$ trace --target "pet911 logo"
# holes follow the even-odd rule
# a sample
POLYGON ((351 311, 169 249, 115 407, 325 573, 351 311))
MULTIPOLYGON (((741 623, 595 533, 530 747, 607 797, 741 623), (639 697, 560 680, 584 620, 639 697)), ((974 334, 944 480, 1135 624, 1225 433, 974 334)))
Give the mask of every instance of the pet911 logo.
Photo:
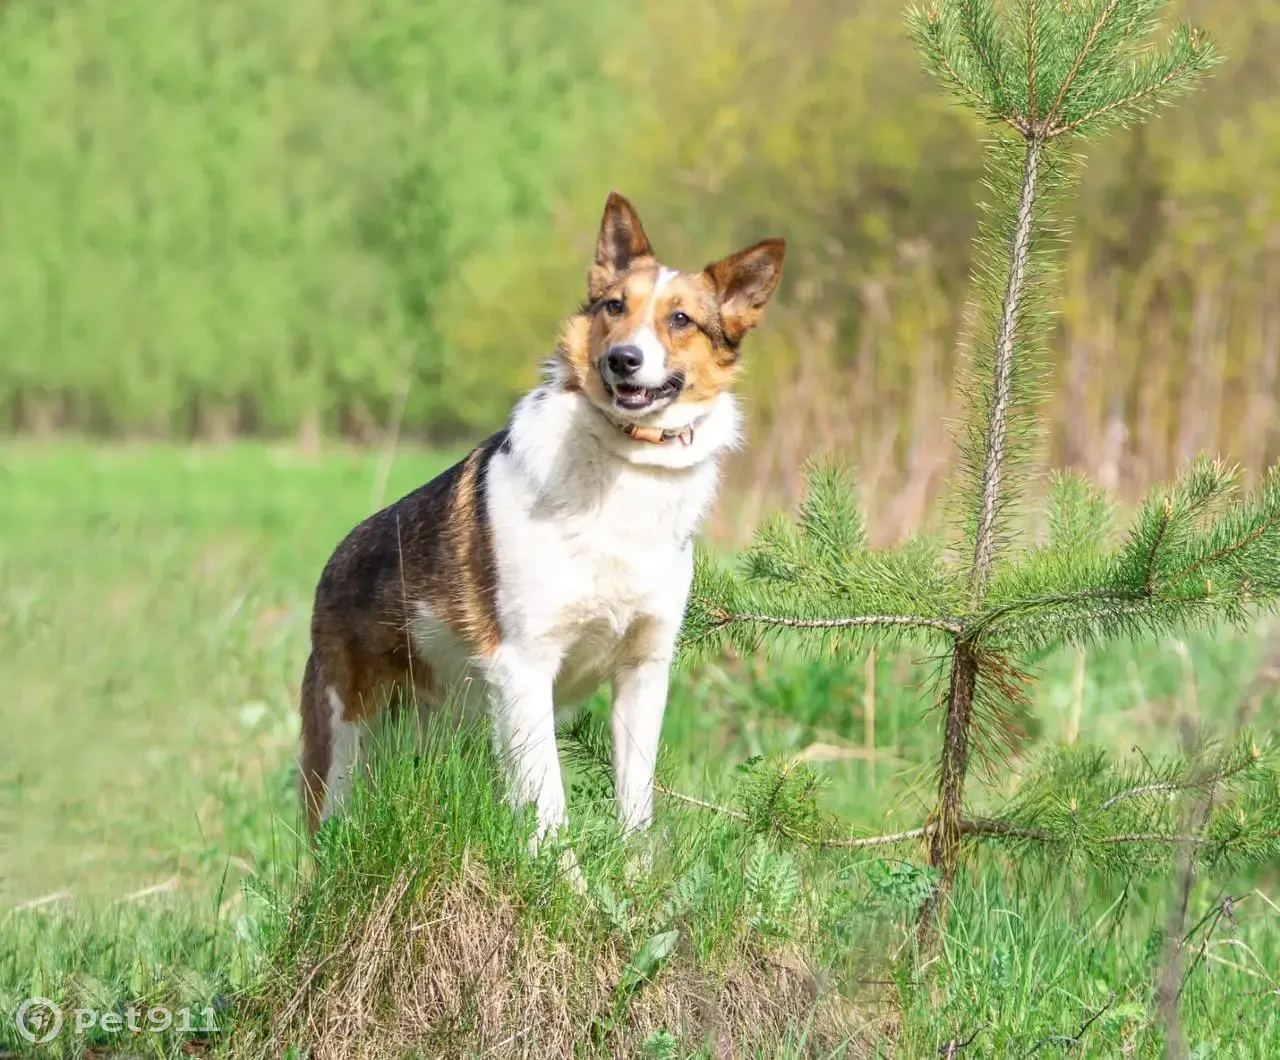
MULTIPOLYGON (((186 1007, 172 1010, 158 1005, 145 1010, 127 1005, 123 1010, 100 1011, 88 1008, 77 1008, 72 1011, 75 1032, 82 1034, 95 1029, 107 1033, 160 1033, 172 1029, 184 1033, 212 1034, 218 1031, 214 1008, 208 1007, 195 1011, 186 1007)), ((64 1013, 58 1004, 48 998, 36 997, 25 1000, 15 1012, 14 1019, 17 1031, 22 1038, 33 1044, 49 1043, 59 1035, 65 1024, 64 1013)))

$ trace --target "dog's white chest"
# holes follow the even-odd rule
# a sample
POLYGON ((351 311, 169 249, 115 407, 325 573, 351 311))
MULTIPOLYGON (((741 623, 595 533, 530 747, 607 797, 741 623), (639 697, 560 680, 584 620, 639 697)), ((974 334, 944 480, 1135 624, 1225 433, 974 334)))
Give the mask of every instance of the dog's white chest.
POLYGON ((682 525, 675 512, 661 512, 654 497, 648 505, 639 497, 610 497, 598 512, 571 519, 559 528, 549 552, 557 556, 559 594, 569 611, 580 611, 586 621, 602 620, 622 632, 639 616, 668 607, 673 593, 683 596, 686 564, 682 562, 690 546, 691 528, 682 525))
MULTIPOLYGON (((495 491, 493 506, 496 551, 502 572, 500 583, 523 596, 532 592, 544 599, 548 608, 561 610, 566 621, 603 619, 624 628, 637 613, 666 605, 674 591, 682 596, 691 540, 707 504, 714 482, 701 482, 698 475, 668 476, 645 469, 616 469, 606 481, 586 474, 523 505, 517 495, 506 497, 495 491)), ((521 608, 536 602, 526 597, 521 608)))
POLYGON ((646 656, 669 637, 657 635, 680 623, 691 573, 691 545, 676 520, 654 520, 654 508, 631 503, 633 497, 606 504, 596 517, 586 517, 565 525, 557 547, 559 575, 542 587, 544 606, 538 608, 540 622, 562 657, 556 682, 556 701, 568 704, 588 694, 625 662, 646 656))
POLYGON ((692 538, 716 488, 714 466, 674 474, 658 469, 621 466, 586 453, 562 466, 563 475, 532 486, 513 463, 494 467, 490 498, 502 622, 525 643, 535 643, 559 660, 555 699, 566 703, 589 693, 610 675, 620 662, 648 653, 655 644, 668 642, 682 616, 692 570, 692 538))

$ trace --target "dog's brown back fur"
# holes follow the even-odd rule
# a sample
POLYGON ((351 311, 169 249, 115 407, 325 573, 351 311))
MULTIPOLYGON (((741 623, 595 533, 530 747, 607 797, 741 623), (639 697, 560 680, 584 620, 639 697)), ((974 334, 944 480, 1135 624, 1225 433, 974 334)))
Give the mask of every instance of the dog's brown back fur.
POLYGON ((438 619, 446 623, 473 656, 490 656, 498 644, 494 553, 485 511, 489 460, 508 443, 504 430, 433 480, 360 524, 338 546, 322 573, 316 591, 312 623, 312 651, 305 668, 301 696, 302 733, 301 786, 310 828, 318 824, 332 752, 330 688, 343 705, 343 719, 352 722, 373 716, 394 702, 400 691, 426 701, 438 694, 435 677, 412 651, 409 622, 417 616, 410 602, 426 604, 438 619))

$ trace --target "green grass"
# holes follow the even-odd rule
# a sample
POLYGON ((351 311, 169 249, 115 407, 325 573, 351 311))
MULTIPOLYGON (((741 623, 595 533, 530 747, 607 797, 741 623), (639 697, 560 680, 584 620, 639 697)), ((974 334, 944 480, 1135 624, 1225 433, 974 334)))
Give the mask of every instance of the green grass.
MULTIPOLYGON (((607 785, 586 755, 571 755, 573 842, 589 884, 585 899, 563 885, 553 852, 526 853, 527 825, 503 809, 481 739, 438 733, 423 753, 387 753, 345 818, 325 831, 315 863, 300 851, 293 774, 295 703, 315 575, 339 536, 370 509, 379 476, 376 455, 339 451, 307 459, 288 450, 70 446, 0 448, 0 724, 9 736, 0 751, 0 1049, 24 1049, 9 1016, 30 995, 101 1009, 137 1004, 216 1010, 215 1047, 276 1056, 308 1026, 338 1028, 376 1055, 412 1039, 422 1056, 466 1055, 532 1027, 505 1048, 513 1055, 552 1055, 567 1026, 584 1054, 594 1047, 659 1056, 692 1056, 707 1018, 693 998, 716 997, 743 1055, 936 1056, 940 1044, 977 1035, 960 1056, 1161 1056, 1163 1032, 1155 999, 1172 879, 1077 878, 1030 852, 987 849, 971 858, 936 958, 925 967, 913 962, 912 909, 928 879, 914 845, 874 852, 818 852, 752 837, 736 821, 660 799, 648 872, 639 869, 644 843, 622 843, 610 821, 607 785), (503 975, 459 977, 480 937, 503 975), (798 973, 816 966, 830 990, 815 1009, 798 973), (766 996, 779 1001, 751 1038, 751 1006, 766 996), (360 1020, 338 1002, 364 990, 360 1020), (1072 1049, 1064 1042, 1105 1006, 1072 1049)), ((918 825, 930 803, 938 721, 929 711, 927 661, 882 657, 875 662, 875 763, 866 760, 865 660, 710 664, 677 680, 665 729, 667 781, 678 791, 732 805, 738 766, 754 755, 806 753, 824 783, 821 804, 867 832, 918 825)), ((1248 721, 1265 733, 1278 721, 1275 690, 1256 681, 1269 639, 1257 632, 1042 659, 1024 747, 974 798, 995 804, 1017 789, 1020 766, 1070 734, 1119 755, 1172 751, 1188 719, 1223 734, 1248 721)), ((1197 879, 1190 893, 1184 933, 1231 893, 1236 920, 1202 923, 1185 950, 1179 1012, 1193 1056, 1269 1057, 1280 1036, 1280 866, 1240 875, 1197 879)), ((95 1034, 82 1043, 141 1055, 176 1055, 190 1034, 95 1034)), ((436 472, 451 456, 402 452, 389 472, 388 499, 436 472)))

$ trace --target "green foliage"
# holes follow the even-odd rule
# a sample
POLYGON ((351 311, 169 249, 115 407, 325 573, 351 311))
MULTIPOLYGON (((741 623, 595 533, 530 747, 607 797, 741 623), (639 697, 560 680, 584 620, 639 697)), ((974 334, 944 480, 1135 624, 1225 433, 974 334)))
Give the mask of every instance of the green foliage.
MULTIPOLYGON (((0 310, 0 429, 64 427, 117 434, 290 433, 307 424, 364 438, 394 417, 403 394, 406 431, 470 439, 499 423, 554 341, 555 322, 579 296, 591 225, 607 187, 620 186, 639 202, 663 256, 688 267, 765 232, 782 231, 795 247, 787 283, 745 375, 758 428, 802 418, 812 426, 806 448, 834 443, 918 472, 917 447, 932 444, 965 302, 982 165, 970 118, 935 92, 913 63, 898 0, 649 4, 639 12, 598 5, 589 20, 564 4, 465 6, 383 0, 265 13, 240 0, 218 5, 15 1, 4 6, 5 142, 0 270, 7 296, 0 310), (795 385, 813 372, 821 395, 849 395, 839 416, 795 405, 795 385)), ((1180 394, 1190 394, 1206 435, 1253 469, 1276 448, 1248 390, 1229 381, 1266 376, 1280 136, 1271 73, 1280 30, 1278 0, 1183 1, 1178 8, 1210 23, 1234 61, 1187 107, 1124 134, 1123 150, 1092 152, 1082 185, 1063 324, 1048 348, 1062 372, 1082 371, 1080 390, 1053 402, 1056 456, 1093 463, 1104 423, 1122 409, 1143 483, 1194 448, 1176 421, 1180 394), (1228 381, 1218 401, 1200 372, 1228 381)))
POLYGON ((1274 573, 1280 556, 1280 479, 1274 469, 1250 492, 1240 493, 1240 471, 1203 457, 1189 465, 1174 484, 1157 487, 1140 507, 1128 530, 1116 541, 1106 500, 1065 479, 1053 491, 1051 537, 1047 546, 1032 550, 1005 570, 974 627, 989 644, 1021 651, 1039 651, 1069 643, 1083 644, 1114 636, 1159 635, 1224 621, 1240 624, 1258 612, 1274 610, 1280 600, 1280 585, 1274 573))
POLYGON ((411 419, 448 435, 500 414, 489 379, 536 365, 539 350, 502 349, 478 372, 458 348, 457 317, 477 304, 462 263, 549 227, 547 197, 565 154, 573 152, 585 108, 606 116, 611 95, 580 61, 610 30, 608 5, 584 21, 569 4, 527 5, 501 0, 462 5, 385 0, 270 12, 240 0, 214 6, 180 0, 161 9, 139 0, 85 0, 55 8, 28 2, 5 5, 1 38, 10 104, 0 110, 0 138, 16 146, 0 169, 0 194, 8 204, 0 261, 7 297, 0 315, 0 396, 28 419, 43 414, 97 429, 159 432, 248 428, 275 433, 311 420, 352 428, 382 423, 406 384, 411 419))
POLYGON ((744 878, 748 903, 748 922, 763 938, 784 939, 790 937, 795 921, 795 909, 800 891, 800 881, 794 858, 789 854, 774 850, 764 839, 757 839, 755 848, 745 865, 744 878))
POLYGON ((641 1045, 641 1055, 652 1060, 676 1060, 680 1056, 678 1040, 668 1030, 658 1030, 649 1035, 641 1045))
MULTIPOLYGON (((1115 888, 1110 901, 1081 917, 1070 872, 1055 872, 1049 879, 1008 867, 971 876, 954 895, 955 910, 939 942, 940 959, 949 970, 929 986, 906 987, 910 1027, 896 1044, 908 1056, 937 1048, 938 1041, 964 1040, 977 1031, 982 1056, 1158 1056, 1165 1055, 1165 1030, 1153 997, 1165 957, 1159 926, 1138 930, 1123 956, 1113 946, 1119 934, 1136 927, 1152 891, 1141 886, 1115 888)), ((1180 983, 1185 1034, 1191 1046, 1217 1036, 1224 1051, 1215 1055, 1261 1058, 1259 1030, 1243 1031, 1238 1018, 1252 1018, 1236 1004, 1213 995, 1211 983, 1199 976, 1204 964, 1180 983)), ((1188 962, 1203 944, 1227 952, 1238 950, 1231 926, 1210 919, 1188 934, 1188 962)), ((1194 920, 1221 903, 1221 891, 1199 887, 1188 899, 1194 920)))
POLYGON ((908 640, 932 646, 959 635, 999 652, 1032 653, 1124 635, 1175 633, 1216 621, 1244 622, 1251 614, 1275 609, 1280 596, 1280 474, 1272 470, 1252 491, 1242 491, 1240 470, 1204 458, 1191 463, 1175 483, 1154 489, 1122 534, 1116 531, 1114 502, 1078 476, 1056 476, 1047 498, 1047 538, 999 568, 982 603, 966 607, 967 570, 949 562, 938 544, 919 538, 885 550, 858 543, 836 558, 820 528, 852 525, 850 494, 831 492, 829 471, 814 472, 814 488, 794 522, 779 518, 762 526, 736 571, 703 552, 700 556, 684 632, 685 650, 701 658, 726 641, 745 653, 784 640, 812 650, 908 640))
MULTIPOLYGON (((531 855, 532 817, 511 814, 483 724, 458 730, 445 720, 418 735, 405 725, 388 725, 376 740, 368 774, 359 777, 343 814, 326 823, 317 842, 315 871, 301 875, 259 913, 263 941, 248 1002, 237 1029, 236 1047, 253 1052, 285 1029, 276 1022, 283 1006, 291 1029, 307 1034, 307 1021, 321 1018, 323 991, 311 991, 308 971, 331 953, 327 984, 361 972, 352 952, 378 931, 412 945, 417 925, 433 926, 470 918, 490 961, 509 962, 484 990, 510 990, 524 1001, 507 1009, 535 1037, 550 1032, 533 1021, 534 995, 557 979, 576 1033, 606 1054, 620 1043, 650 1041, 652 1018, 679 1010, 678 993, 742 977, 747 961, 760 959, 784 940, 805 946, 829 945, 813 933, 800 904, 801 876, 797 858, 762 839, 743 850, 734 829, 712 825, 698 812, 662 814, 663 844, 649 868, 636 871, 633 845, 618 834, 611 805, 576 803, 568 836, 546 838, 531 855), (576 849, 586 877, 582 894, 569 887, 560 866, 561 839, 576 849)), ((464 1010, 453 1023, 435 1017, 416 1032, 424 1037, 437 1022, 452 1042, 484 1040, 480 1020, 464 1010)), ((478 944, 465 930, 455 939, 447 928, 412 961, 454 962, 441 948, 478 944)), ((378 1006, 396 1005, 395 973, 387 969, 378 984, 378 1006)), ((733 1031, 744 1041, 767 1041, 777 1030, 762 1025, 733 1031)), ((811 865, 808 881, 818 887, 829 866, 811 865)), ((578 757, 578 768, 608 768, 588 757, 578 757)), ((788 999, 774 995, 769 1002, 785 1009, 788 999)), ((832 867, 848 859, 834 853, 832 867)))
POLYGON ((709 892, 712 876, 708 863, 704 860, 699 860, 684 874, 673 885, 670 895, 663 902, 662 911, 665 921, 670 924, 698 913, 709 892))
POLYGON ((904 914, 914 912, 929 898, 938 882, 938 874, 936 870, 904 861, 888 861, 876 858, 867 868, 868 901, 873 904, 882 903, 895 907, 904 914))
POLYGON ((140 907, 131 903, 125 907, 84 909, 74 918, 51 911, 7 911, 0 921, 4 943, 0 952, 0 1046, 13 1056, 32 1055, 32 1047, 19 1037, 13 1016, 27 998, 47 997, 64 1010, 64 1031, 48 1050, 36 1050, 34 1055, 81 1055, 83 1051, 110 1052, 122 1037, 99 1026, 73 1032, 75 1007, 126 1016, 131 1008, 135 1026, 159 1027, 161 1019, 148 1024, 148 1011, 157 1006, 176 1014, 168 1027, 144 1032, 156 1056, 174 1056, 216 1048, 233 1018, 228 999, 253 983, 261 953, 239 936, 236 920, 219 918, 211 906, 140 907))
POLYGON ((753 756, 737 768, 738 782, 735 788, 735 798, 747 826, 761 838, 790 835, 817 836, 822 834, 824 821, 818 807, 818 796, 823 784, 821 777, 805 765, 780 756, 771 758, 753 756))
POLYGON ((947 575, 940 546, 926 538, 913 539, 893 549, 872 549, 867 542, 847 471, 818 463, 809 470, 810 493, 794 523, 780 517, 764 523, 742 560, 742 577, 736 577, 705 550, 700 551, 683 636, 685 652, 702 655, 725 639, 743 651, 753 651, 762 636, 777 640, 799 634, 811 646, 893 640, 912 635, 938 640, 950 628, 949 614, 959 605, 958 588, 947 575), (880 620, 893 615, 912 616, 900 624, 880 620))
POLYGON ((621 997, 629 997, 647 982, 651 981, 662 965, 673 953, 679 941, 680 933, 674 930, 669 930, 651 936, 644 940, 623 971, 618 988, 621 997))

